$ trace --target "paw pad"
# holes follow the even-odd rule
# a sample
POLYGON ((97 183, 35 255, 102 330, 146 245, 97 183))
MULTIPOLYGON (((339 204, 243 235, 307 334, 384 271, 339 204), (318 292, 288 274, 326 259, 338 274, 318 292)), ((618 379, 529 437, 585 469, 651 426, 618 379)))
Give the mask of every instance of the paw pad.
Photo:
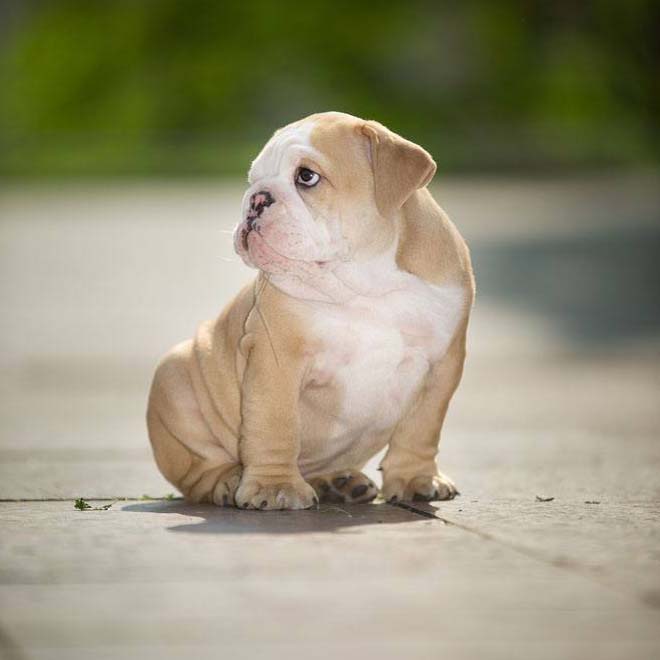
POLYGON ((378 495, 378 488, 370 479, 360 472, 345 472, 325 477, 320 477, 311 480, 311 484, 317 493, 321 502, 334 503, 364 503, 372 501, 378 495))
POLYGON ((363 484, 353 488, 351 491, 351 497, 355 499, 362 497, 369 490, 369 486, 367 484, 363 484))

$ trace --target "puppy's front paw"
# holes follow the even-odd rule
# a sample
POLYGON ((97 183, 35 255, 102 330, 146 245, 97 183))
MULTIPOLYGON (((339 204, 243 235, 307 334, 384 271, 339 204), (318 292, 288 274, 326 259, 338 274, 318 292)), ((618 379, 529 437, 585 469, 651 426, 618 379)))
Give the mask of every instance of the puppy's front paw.
POLYGON ((236 505, 240 508, 268 510, 297 509, 306 509, 318 505, 318 499, 313 488, 300 477, 294 477, 290 479, 272 478, 261 476, 254 476, 244 473, 241 482, 235 495, 236 505))
POLYGON ((439 473, 435 475, 424 475, 412 477, 389 475, 384 476, 383 495, 387 502, 406 501, 426 501, 451 500, 459 493, 454 483, 445 475, 439 473))

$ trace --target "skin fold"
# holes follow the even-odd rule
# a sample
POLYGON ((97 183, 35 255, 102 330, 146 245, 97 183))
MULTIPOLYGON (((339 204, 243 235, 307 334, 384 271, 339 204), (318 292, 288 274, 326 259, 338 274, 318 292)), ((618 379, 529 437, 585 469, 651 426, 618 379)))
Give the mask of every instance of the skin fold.
POLYGON ((233 235, 236 253, 259 273, 214 320, 201 325, 195 337, 172 348, 158 364, 149 396, 147 424, 156 461, 164 476, 191 501, 261 509, 301 509, 323 502, 366 502, 378 495, 377 486, 360 471, 367 461, 385 447, 382 494, 387 500, 450 499, 458 492, 451 480, 438 471, 436 457, 443 420, 464 368, 466 331, 474 296, 474 281, 467 245, 426 188, 437 169, 429 153, 375 122, 333 112, 311 116, 277 131, 251 166, 241 219, 233 235))

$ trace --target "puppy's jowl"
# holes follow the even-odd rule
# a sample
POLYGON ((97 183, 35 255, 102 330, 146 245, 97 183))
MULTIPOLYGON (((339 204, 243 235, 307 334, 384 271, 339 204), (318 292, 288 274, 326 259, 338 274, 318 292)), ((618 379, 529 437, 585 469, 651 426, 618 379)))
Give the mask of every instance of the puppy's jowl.
POLYGON ((243 289, 216 320, 202 324, 195 337, 176 346, 159 363, 152 386, 147 417, 153 451, 161 473, 191 501, 260 509, 303 509, 322 501, 368 502, 377 495, 377 486, 359 471, 373 455, 388 446, 382 465, 383 495, 387 500, 450 499, 457 493, 454 484, 437 470, 436 456, 443 419, 462 372, 465 355, 465 335, 475 289, 469 255, 463 239, 426 188, 437 168, 429 153, 378 124, 337 112, 311 116, 277 131, 253 163, 234 240, 235 249, 245 263, 259 271, 253 283, 243 289))

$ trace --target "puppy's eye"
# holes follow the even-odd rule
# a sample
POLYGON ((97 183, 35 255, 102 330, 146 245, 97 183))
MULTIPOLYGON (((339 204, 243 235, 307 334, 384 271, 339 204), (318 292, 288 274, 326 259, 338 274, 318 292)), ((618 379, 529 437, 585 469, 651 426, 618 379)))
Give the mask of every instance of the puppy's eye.
POLYGON ((313 187, 319 182, 320 178, 319 174, 307 168, 302 167, 298 171, 296 177, 296 183, 302 185, 306 187, 313 187))

